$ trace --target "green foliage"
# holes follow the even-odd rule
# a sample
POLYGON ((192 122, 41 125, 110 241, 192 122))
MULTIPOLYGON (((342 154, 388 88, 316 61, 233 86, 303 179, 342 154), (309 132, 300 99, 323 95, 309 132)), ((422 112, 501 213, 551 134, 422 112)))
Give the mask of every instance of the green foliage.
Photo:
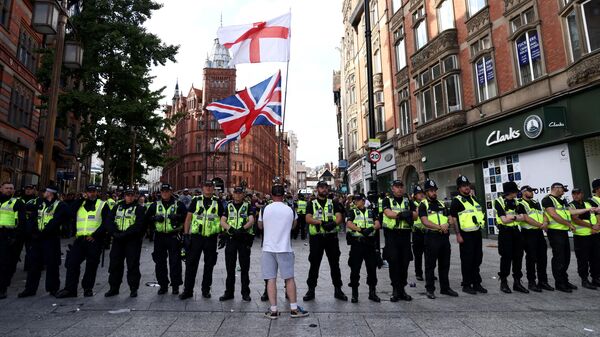
POLYGON ((163 130, 176 122, 158 114, 164 88, 154 91, 149 88, 153 79, 150 75, 151 66, 163 65, 170 60, 174 62, 178 47, 164 44, 156 35, 149 33, 143 25, 161 5, 151 0, 84 0, 81 12, 70 20, 84 49, 83 67, 69 73, 83 89, 63 93, 60 98, 59 111, 71 111, 83 120, 78 140, 84 145, 84 155, 98 154, 104 162, 103 188, 107 183, 107 173, 119 184, 129 182, 131 165, 132 149, 135 140, 135 179, 138 183, 149 167, 161 165, 170 140, 163 130))

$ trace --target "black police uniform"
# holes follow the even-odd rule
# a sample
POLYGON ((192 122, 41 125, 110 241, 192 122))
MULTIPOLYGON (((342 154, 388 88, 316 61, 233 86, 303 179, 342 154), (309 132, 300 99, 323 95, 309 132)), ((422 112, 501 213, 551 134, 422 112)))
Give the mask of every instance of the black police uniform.
POLYGON ((178 239, 178 235, 183 227, 183 223, 187 214, 187 210, 184 204, 172 197, 168 200, 160 200, 165 211, 175 204, 175 213, 171 221, 172 226, 174 226, 175 231, 167 233, 156 227, 158 223, 164 223, 167 219, 159 219, 162 215, 157 213, 158 202, 154 202, 149 208, 146 213, 145 220, 146 225, 150 227, 154 235, 153 243, 154 243, 152 258, 155 264, 155 272, 158 283, 160 287, 159 292, 165 294, 170 284, 173 288, 174 293, 178 293, 178 287, 183 284, 182 275, 181 241, 178 239))
MULTIPOLYGON (((384 213, 380 214, 380 221, 384 229, 385 246, 384 249, 384 259, 389 263, 389 272, 391 281, 393 288, 402 291, 407 284, 408 270, 410 263, 413 258, 411 247, 411 235, 412 229, 388 229, 384 223, 384 213)), ((416 212, 416 206, 406 196, 398 197, 393 196, 394 202, 400 204, 405 203, 405 197, 408 204, 408 210, 411 212, 410 219, 404 219, 412 225, 413 221, 413 212, 416 212)), ((382 207, 383 212, 387 209, 391 209, 390 198, 383 198, 382 207)))
MULTIPOLYGON (((86 236, 77 237, 69 248, 66 255, 65 264, 67 271, 64 292, 59 293, 59 297, 63 297, 76 296, 79 280, 81 263, 86 261, 86 265, 83 277, 81 283, 85 296, 92 296, 98 268, 106 236, 106 229, 104 225, 104 221, 110 214, 110 208, 105 202, 101 211, 102 222, 95 232, 89 236, 93 239, 88 241, 86 236)), ((82 207, 87 211, 95 210, 96 200, 83 199, 75 203, 72 212, 76 218, 78 210, 82 207)))
MULTIPOLYGON (((600 250, 600 232, 599 234, 591 235, 593 239, 593 246, 596 250, 600 250)), ((600 275, 596 275, 592 272, 592 284, 595 286, 600 287, 600 275)), ((595 199, 591 198, 587 201, 594 207, 600 207, 600 205, 595 199)), ((594 190, 600 187, 600 180, 595 180, 592 184, 592 189, 594 190)), ((598 263, 597 269, 600 273, 600 258, 593 260, 592 264, 593 263, 598 263)), ((599 217, 597 214, 597 220, 599 217)), ((600 254, 600 252, 597 253, 600 254)))
MULTIPOLYGON (((552 273, 555 280, 555 287, 562 289, 569 288, 569 281, 568 272, 571 256, 570 244, 567 230, 561 230, 548 228, 547 233, 548 240, 552 250, 552 256, 551 263, 552 273)), ((551 195, 548 195, 542 199, 541 205, 545 209, 552 207, 553 209, 555 206, 551 198, 553 198, 558 203, 563 205, 568 208, 568 203, 565 199, 557 198, 551 195)))
MULTIPOLYGON (((337 233, 333 233, 309 235, 309 242, 310 246, 308 259, 310 264, 307 284, 310 290, 316 288, 321 263, 324 252, 327 256, 332 282, 335 288, 340 288, 343 284, 339 265, 340 253, 339 242, 337 233)), ((342 208, 334 199, 333 204, 333 211, 334 215, 338 213, 342 214, 342 208)), ((314 215, 313 202, 308 202, 306 214, 314 215)), ((328 199, 317 198, 316 200, 322 208, 325 208, 328 199)))
MULTIPOLYGON (((573 235, 574 250, 577 261, 577 272, 581 279, 589 282, 588 276, 592 276, 592 280, 600 280, 600 247, 598 244, 598 239, 599 234, 592 234, 587 236, 573 235)), ((573 201, 569 204, 576 209, 585 209, 587 208, 584 202, 579 202, 573 201)), ((581 220, 590 221, 591 217, 590 213, 587 212, 577 216, 581 220)))
MULTIPOLYGON (((513 280, 518 283, 523 276, 522 271, 523 248, 522 237, 519 228, 515 221, 513 226, 507 226, 501 223, 496 224, 499 228, 498 243, 498 250, 500 257, 500 271, 498 274, 501 282, 505 282, 510 273, 512 264, 513 280)), ((504 198, 504 209, 499 202, 495 201, 494 206, 496 213, 498 217, 506 216, 506 210, 513 210, 516 214, 517 204, 515 199, 511 200, 504 198)))
MULTIPOLYGON (((13 206, 13 209, 17 214, 16 228, 0 227, 0 299, 5 298, 7 289, 16 270, 16 267, 19 260, 22 248, 22 243, 26 225, 25 204, 20 200, 16 200, 13 206)), ((0 205, 6 202, 12 197, 0 194, 0 205)))
MULTIPOLYGON (((224 297, 233 297, 235 288, 236 270, 236 266, 238 255, 239 259, 241 284, 241 293, 244 298, 248 298, 250 294, 250 290, 249 286, 250 282, 249 276, 251 249, 255 236, 246 230, 242 229, 241 231, 231 234, 225 234, 227 239, 225 250, 225 261, 227 274, 226 279, 226 288, 224 297)), ((255 216, 255 209, 250 204, 230 202, 243 219, 243 226, 247 223, 250 216, 255 216), (243 205, 247 209, 241 209, 243 205)), ((229 207, 223 216, 228 217, 229 207)))
POLYGON ((145 207, 138 205, 136 201, 127 205, 123 199, 114 206, 106 223, 106 227, 109 234, 113 237, 112 246, 110 252, 109 277, 108 282, 113 293, 118 293, 123 277, 125 264, 125 260, 127 264, 127 282, 133 296, 137 295, 136 291, 139 287, 141 277, 140 268, 140 259, 143 237, 145 230, 145 207), (120 229, 119 222, 123 219, 117 219, 117 214, 118 210, 135 215, 135 221, 131 226, 124 230, 120 229))
MULTIPOLYGON (((356 302, 357 289, 359 286, 361 265, 364 261, 367 274, 367 278, 366 282, 370 290, 369 298, 379 303, 380 299, 375 292, 375 288, 377 284, 377 254, 375 244, 375 236, 368 233, 366 235, 361 233, 356 236, 352 236, 352 231, 347 228, 348 232, 347 236, 350 247, 348 262, 350 269, 350 282, 348 286, 353 289, 353 302, 356 302)), ((375 209, 360 208, 356 208, 356 210, 364 214, 366 219, 372 219, 373 222, 378 219, 378 215, 375 209)), ((350 208, 346 214, 346 221, 354 222, 356 214, 354 209, 350 208)), ((374 234, 376 229, 370 227, 369 231, 374 234)))
MULTIPOLYGON (((529 286, 536 285, 548 285, 547 268, 547 245, 543 230, 539 229, 531 229, 521 228, 521 232, 525 254, 526 273, 529 286)), ((532 200, 521 199, 521 202, 517 207, 517 214, 528 214, 525 208, 521 203, 527 203, 530 208, 542 211, 541 205, 536 200, 530 199, 532 200)))
MULTIPOLYGON (((423 263, 425 239, 425 233, 426 229, 413 226, 412 239, 411 237, 412 244, 412 248, 414 259, 414 266, 416 278, 422 280, 423 278, 423 263)), ((418 185, 413 191, 413 195, 424 192, 418 185)), ((412 202, 417 208, 417 214, 418 212, 418 207, 420 202, 413 198, 412 202)), ((419 214, 417 216, 421 217, 419 214)))
POLYGON ((463 239, 463 243, 459 245, 459 251, 460 255, 462 280, 461 285, 463 287, 473 287, 471 288, 481 287, 482 279, 480 273, 480 268, 483 259, 482 240, 482 234, 481 230, 466 232, 461 229, 458 214, 459 213, 465 210, 465 209, 459 198, 464 201, 474 205, 474 200, 472 196, 468 195, 458 194, 452 201, 450 207, 450 214, 455 220, 458 228, 463 239))
MULTIPOLYGON (((195 284, 197 272, 201 255, 204 254, 204 260, 203 277, 201 287, 203 297, 210 298, 210 293, 213 277, 213 269, 216 264, 218 255, 217 250, 217 246, 218 234, 211 235, 206 237, 199 234, 192 234, 189 247, 186 247, 186 268, 184 282, 184 292, 181 296, 185 298, 191 297, 195 284)), ((193 200, 188 211, 190 213, 196 213, 203 209, 202 211, 209 209, 215 199, 217 202, 217 215, 218 219, 225 215, 225 211, 222 203, 216 197, 208 198, 200 195, 193 200)))
POLYGON ((53 218, 47 223, 43 229, 39 229, 38 218, 38 214, 31 214, 28 220, 28 229, 30 238, 30 247, 28 251, 30 264, 27 275, 25 290, 18 296, 23 297, 35 295, 39 286, 42 270, 45 268, 46 273, 45 286, 46 291, 54 295, 59 290, 60 284, 59 269, 61 262, 61 248, 60 241, 61 225, 68 219, 69 213, 69 209, 65 203, 55 198, 49 201, 45 199, 39 198, 31 206, 41 213, 44 208, 48 209, 53 207, 56 201, 53 218))
MULTIPOLYGON (((451 248, 449 240, 449 232, 445 233, 427 228, 424 235, 425 274, 426 285, 425 286, 427 292, 433 293, 435 290, 435 269, 437 264, 441 292, 447 292, 450 290, 449 277, 449 273, 451 253, 451 248)), ((437 199, 433 200, 427 198, 427 204, 422 202, 419 206, 418 212, 418 216, 427 218, 430 213, 436 213, 441 212, 448 217, 449 212, 444 204, 439 202, 437 199)))

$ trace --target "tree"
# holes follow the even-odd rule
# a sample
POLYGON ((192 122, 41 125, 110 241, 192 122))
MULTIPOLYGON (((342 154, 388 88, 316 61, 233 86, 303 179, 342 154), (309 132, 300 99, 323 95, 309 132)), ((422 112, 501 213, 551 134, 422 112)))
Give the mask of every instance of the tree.
POLYGON ((139 182, 148 168, 162 165, 170 139, 163 131, 175 122, 156 113, 159 109, 164 87, 156 91, 149 89, 153 79, 150 75, 150 66, 164 65, 168 61, 174 61, 179 46, 166 45, 155 35, 147 31, 143 25, 161 5, 151 0, 84 0, 74 2, 76 14, 69 19, 74 29, 68 34, 75 35, 81 42, 84 49, 83 68, 72 71, 66 70, 62 74, 74 80, 75 90, 60 94, 59 113, 74 112, 82 121, 78 139, 83 146, 84 157, 97 153, 104 163, 102 188, 107 189, 109 174, 117 184, 127 184, 130 180, 132 160, 134 164, 133 180, 139 182))

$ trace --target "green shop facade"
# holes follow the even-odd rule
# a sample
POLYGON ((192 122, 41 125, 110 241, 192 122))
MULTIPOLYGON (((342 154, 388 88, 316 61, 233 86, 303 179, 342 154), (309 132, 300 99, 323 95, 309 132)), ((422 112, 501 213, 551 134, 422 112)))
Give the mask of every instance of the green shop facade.
MULTIPOLYGON (((487 232, 491 234, 496 232, 492 202, 502 191, 502 183, 515 180, 520 186, 529 185, 535 189, 535 198, 539 200, 549 193, 551 184, 557 181, 572 187, 579 187, 589 197, 591 180, 600 177, 600 86, 595 88, 575 93, 555 99, 535 107, 502 116, 487 123, 475 124, 449 136, 420 146, 423 168, 426 176, 435 180, 439 187, 438 196, 447 200, 456 194, 455 180, 459 174, 466 175, 475 186, 475 193, 480 203, 485 203, 487 214, 487 232)), ((564 195, 570 200, 570 191, 564 195)))

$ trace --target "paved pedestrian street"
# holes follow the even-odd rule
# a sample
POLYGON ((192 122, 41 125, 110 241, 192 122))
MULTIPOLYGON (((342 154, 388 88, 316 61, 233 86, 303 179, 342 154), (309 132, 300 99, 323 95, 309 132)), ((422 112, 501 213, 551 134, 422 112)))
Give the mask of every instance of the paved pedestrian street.
MULTIPOLYGON (((279 282, 279 307, 284 311, 279 319, 271 321, 261 316, 268 305, 260 301, 263 285, 260 274, 260 243, 255 241, 252 254, 251 276, 252 302, 241 302, 238 281, 235 300, 220 303, 218 298, 224 291, 225 273, 223 251, 219 250, 219 260, 214 272, 214 281, 211 299, 202 299, 198 281, 194 299, 182 301, 172 294, 157 296, 157 288, 143 285, 154 282, 154 265, 151 259, 152 243, 145 242, 142 254, 142 284, 138 298, 129 298, 129 290, 122 284, 120 296, 106 299, 103 295, 108 289, 107 279, 108 253, 105 267, 99 271, 95 289, 96 295, 90 299, 81 297, 59 300, 40 291, 36 297, 17 300, 16 293, 24 288, 25 276, 20 263, 9 292, 9 298, 0 302, 0 334, 6 336, 144 336, 285 336, 567 336, 600 335, 600 292, 580 288, 572 294, 553 292, 522 294, 501 294, 496 276, 500 265, 495 240, 484 240, 483 284, 490 292, 486 295, 468 295, 460 292, 460 270, 457 246, 453 235, 452 262, 450 273, 451 286, 461 295, 456 299, 441 295, 435 300, 426 299, 423 282, 416 282, 416 287, 407 288, 407 292, 414 297, 412 302, 390 303, 391 288, 387 268, 378 270, 380 303, 372 303, 367 298, 364 266, 359 304, 334 300, 326 258, 322 264, 316 300, 306 303, 299 301, 311 314, 308 318, 289 319, 289 307, 281 291, 283 283, 279 282)), ((293 241, 296 257, 296 272, 300 298, 306 291, 308 246, 301 241, 293 241)), ((349 249, 340 235, 342 276, 347 285, 349 275, 347 261, 349 249)), ((580 284, 575 272, 575 258, 573 253, 570 268, 571 282, 580 284)), ((415 282, 412 263, 408 282, 415 282)), ((61 281, 64 282, 64 267, 61 267, 61 281)), ((345 294, 350 295, 350 288, 344 287, 345 294)))

